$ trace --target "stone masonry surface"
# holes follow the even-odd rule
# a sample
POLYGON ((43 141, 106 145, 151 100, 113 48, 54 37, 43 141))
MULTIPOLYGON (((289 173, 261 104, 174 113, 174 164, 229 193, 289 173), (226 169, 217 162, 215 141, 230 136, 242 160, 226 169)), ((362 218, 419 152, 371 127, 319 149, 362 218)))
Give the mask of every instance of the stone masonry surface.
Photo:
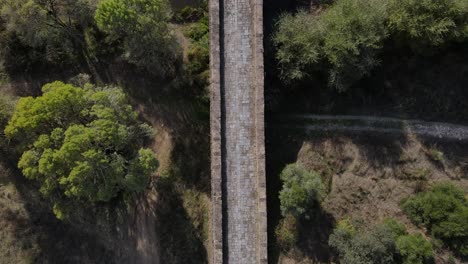
POLYGON ((263 35, 262 0, 210 0, 211 80, 211 127, 212 211, 211 236, 212 242, 211 263, 247 264, 254 263, 267 263, 266 193, 265 174, 263 77, 264 79, 263 58, 263 35))

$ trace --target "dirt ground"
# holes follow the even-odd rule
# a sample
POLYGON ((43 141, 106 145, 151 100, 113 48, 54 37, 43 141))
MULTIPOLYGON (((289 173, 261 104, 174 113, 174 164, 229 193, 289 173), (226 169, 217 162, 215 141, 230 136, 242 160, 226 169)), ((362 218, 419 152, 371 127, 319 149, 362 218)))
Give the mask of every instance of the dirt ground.
MULTIPOLYGON (((269 188, 270 204, 270 238, 272 238, 276 222, 275 218, 279 217, 277 193, 281 187, 278 177, 279 173, 286 164, 298 162, 308 169, 318 171, 328 186, 328 194, 322 205, 322 212, 306 227, 305 234, 301 234, 298 248, 286 254, 275 254, 274 241, 271 245, 271 254, 280 263, 329 263, 332 259, 327 242, 336 222, 345 218, 358 219, 371 225, 391 217, 405 224, 410 232, 418 231, 425 232, 412 225, 399 207, 400 201, 404 198, 426 189, 435 182, 450 181, 468 192, 468 157, 467 144, 454 141, 426 140, 413 135, 384 135, 324 133, 305 134, 274 130, 269 137, 269 188)), ((436 263, 446 263, 448 252, 437 252, 436 263)))

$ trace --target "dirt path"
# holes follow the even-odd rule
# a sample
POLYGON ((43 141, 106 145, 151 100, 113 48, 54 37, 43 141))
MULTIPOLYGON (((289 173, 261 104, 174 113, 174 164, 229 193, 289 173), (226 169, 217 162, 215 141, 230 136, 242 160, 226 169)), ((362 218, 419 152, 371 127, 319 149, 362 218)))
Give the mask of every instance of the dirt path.
POLYGON ((385 117, 369 116, 348 116, 340 115, 336 116, 328 115, 284 115, 273 119, 272 126, 276 126, 292 128, 300 128, 306 131, 331 131, 354 132, 392 133, 414 134, 425 137, 434 138, 441 140, 447 140, 468 141, 468 126, 448 123, 436 122, 429 122, 421 120, 411 120, 385 117))

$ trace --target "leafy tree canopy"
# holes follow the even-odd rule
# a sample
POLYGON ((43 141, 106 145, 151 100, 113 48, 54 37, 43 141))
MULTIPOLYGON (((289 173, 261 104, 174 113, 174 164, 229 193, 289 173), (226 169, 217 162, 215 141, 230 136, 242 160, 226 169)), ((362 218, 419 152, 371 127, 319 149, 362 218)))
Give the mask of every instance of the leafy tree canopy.
POLYGON ((99 28, 110 35, 110 38, 117 40, 123 40, 125 47, 125 52, 124 57, 130 62, 138 66, 145 68, 150 72, 161 75, 170 75, 175 73, 175 63, 179 56, 179 48, 169 27, 168 22, 171 16, 170 6, 166 0, 104 0, 99 5, 95 15, 95 19, 99 28))
POLYGON ((290 164, 285 167, 280 176, 280 177, 283 182, 283 188, 280 192, 279 196, 281 205, 281 211, 284 217, 289 213, 297 217, 310 217, 309 212, 310 209, 318 205, 325 195, 326 189, 318 173, 308 171, 299 164, 290 164))
POLYGON ((333 233, 330 236, 329 241, 329 245, 335 249, 339 253, 340 259, 340 263, 349 264, 374 264, 395 263, 395 242, 396 234, 394 233, 392 228, 384 224, 376 225, 366 229, 362 227, 358 229, 350 222, 345 220, 345 222, 339 222, 333 233))
POLYGON ((273 37, 273 42, 277 49, 276 58, 279 64, 280 76, 287 82, 306 80, 314 73, 328 70, 327 77, 329 86, 340 91, 345 91, 363 77, 371 73, 372 69, 379 64, 379 54, 383 49, 385 40, 390 39, 403 46, 411 46, 416 53, 427 50, 434 51, 442 45, 456 41, 466 41, 468 37, 468 1, 464 0, 336 0, 330 5, 323 5, 319 12, 309 13, 305 11, 301 11, 296 14, 288 14, 281 17, 277 24, 277 29, 273 37))
POLYGON ((389 0, 389 27, 398 34, 402 35, 413 48, 419 48, 422 46, 439 46, 453 40, 468 39, 468 2, 465 0, 389 0))
POLYGON ((0 0, 0 14, 2 19, 5 24, 6 31, 18 37, 25 44, 34 48, 45 48, 48 61, 57 62, 66 61, 74 58, 78 54, 74 54, 75 49, 81 52, 85 49, 84 30, 86 28, 94 23, 93 15, 96 4, 94 0, 17 0, 13 1, 7 0, 0 0))
POLYGON ((409 235, 404 235, 399 237, 396 241, 396 246, 400 255, 401 255, 403 260, 403 264, 421 264, 426 263, 433 258, 433 251, 432 244, 428 241, 420 234, 413 234, 409 235))
POLYGON ((62 208, 61 198, 86 202, 107 202, 124 192, 141 192, 147 184, 149 176, 156 168, 158 164, 152 151, 141 147, 151 133, 150 127, 138 121, 137 114, 127 102, 125 94, 118 88, 103 88, 86 85, 83 89, 59 82, 53 82, 42 87, 43 95, 36 98, 30 97, 21 98, 17 104, 14 113, 5 130, 6 136, 18 144, 19 150, 23 153, 18 165, 26 177, 40 182, 40 192, 55 200, 54 212, 61 218, 66 208, 62 208))
POLYGON ((340 91, 346 90, 351 84, 370 72, 373 67, 378 64, 376 54, 382 46, 387 33, 385 28, 386 10, 386 5, 378 0, 339 0, 319 16, 314 16, 303 11, 295 15, 285 15, 278 21, 278 29, 274 37, 274 42, 278 49, 276 57, 279 63, 282 78, 287 81, 304 80, 313 70, 323 66, 323 62, 329 64, 328 80, 330 86, 340 91))
POLYGON ((340 257, 340 263, 349 264, 370 264, 391 263, 418 264, 427 263, 433 257, 433 249, 431 243, 419 234, 407 234, 406 227, 392 219, 387 219, 381 223, 367 227, 364 223, 354 223, 346 219, 339 222, 329 239, 329 245, 336 250, 340 257))
POLYGON ((425 226, 432 234, 435 237, 442 240, 457 253, 463 256, 468 256, 468 220, 468 202, 463 190, 450 183, 440 183, 435 185, 432 189, 426 192, 420 193, 403 201, 401 206, 403 210, 414 223, 420 225, 425 226))

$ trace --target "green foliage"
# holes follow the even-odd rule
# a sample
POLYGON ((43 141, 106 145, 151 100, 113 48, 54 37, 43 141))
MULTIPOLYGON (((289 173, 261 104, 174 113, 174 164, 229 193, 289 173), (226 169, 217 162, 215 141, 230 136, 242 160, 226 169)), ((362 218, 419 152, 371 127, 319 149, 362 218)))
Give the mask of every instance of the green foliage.
POLYGON ((311 68, 318 64, 323 56, 321 42, 325 30, 322 21, 317 17, 312 16, 305 12, 300 12, 294 16, 289 14, 282 16, 277 25, 277 31, 273 39, 274 43, 278 48, 276 56, 281 73, 281 77, 287 81, 291 81, 304 79, 309 76, 311 68))
POLYGON ((421 264, 425 263, 430 260, 433 256, 433 251, 432 244, 428 241, 420 234, 412 234, 410 235, 405 235, 398 237, 396 242, 396 246, 403 260, 403 264, 421 264))
POLYGON ((388 218, 383 221, 383 225, 384 225, 389 228, 396 237, 402 236, 407 234, 406 227, 402 224, 396 221, 396 220, 392 218, 388 218))
POLYGON ((206 12, 207 8, 207 1, 204 1, 201 5, 197 7, 187 6, 182 9, 178 12, 175 13, 173 17, 175 21, 181 23, 194 22, 198 20, 204 16, 206 12))
POLYGON ((281 220, 275 231, 275 233, 278 245, 282 250, 287 251, 294 247, 298 241, 299 235, 299 229, 298 231, 299 225, 298 220, 294 215, 288 214, 281 220))
POLYGON ((468 38, 468 2, 465 0, 389 0, 389 14, 388 23, 391 30, 400 35, 406 40, 405 42, 412 46, 417 52, 421 47, 434 46, 440 46, 453 40, 463 40, 468 38))
POLYGON ((18 102, 13 115, 5 131, 6 136, 17 143, 18 149, 23 153, 18 165, 26 177, 40 182, 40 192, 55 201, 54 211, 58 217, 63 217, 66 210, 67 200, 89 202, 106 202, 116 197, 121 193, 140 192, 147 186, 148 176, 158 167, 153 151, 141 147, 152 131, 149 126, 138 122, 136 113, 128 103, 125 95, 119 88, 100 88, 86 85, 83 89, 59 82, 55 82, 42 87, 43 95, 36 98, 30 97, 21 98, 18 102))
POLYGON ((323 4, 320 12, 309 13, 301 11, 294 15, 289 14, 282 16, 277 24, 277 30, 273 37, 274 44, 277 48, 276 58, 279 64, 280 76, 287 82, 306 80, 311 78, 312 74, 327 70, 328 84, 339 91, 345 91, 357 81, 369 74, 375 66, 379 64, 379 54, 382 50, 384 41, 390 38, 393 42, 412 47, 415 51, 419 52, 428 50, 433 52, 438 47, 449 43, 466 41, 468 37, 468 2, 464 0, 338 0, 326 8, 323 4))
POLYGON ((210 53, 209 46, 209 19, 206 13, 198 22, 193 24, 189 29, 187 33, 192 42, 190 48, 188 52, 188 58, 189 62, 187 68, 192 77, 194 76, 199 86, 203 86, 204 87, 208 86, 209 68, 209 57, 210 53))
POLYGON ((285 216, 290 213, 296 217, 301 217, 310 218, 310 210, 317 206, 324 197, 326 190, 321 178, 317 173, 312 171, 310 172, 305 169, 299 164, 289 164, 282 170, 280 177, 283 182, 283 187, 279 195, 281 206, 281 211, 284 217, 285 216))
POLYGON ((59 64, 63 64, 71 60, 75 60, 85 49, 83 30, 94 23, 93 16, 95 5, 94 1, 90 0, 20 0, 14 1, 0 0, 0 15, 5 24, 5 31, 18 37, 23 44, 43 52, 47 61, 59 64))
POLYGON ((0 91, 0 133, 4 128, 7 124, 8 120, 10 117, 12 113, 14 108, 14 103, 16 101, 12 97, 7 95, 0 91))
POLYGON ((434 237, 443 241, 456 252, 463 256, 468 256, 468 220, 468 204, 463 190, 449 183, 439 183, 430 190, 426 192, 420 193, 415 196, 403 201, 401 206, 403 210, 414 223, 425 227, 431 232, 434 237))
POLYGON ((2 154, 9 148, 7 148, 7 144, 3 131, 8 122, 8 121, 11 116, 13 112, 15 100, 13 97, 8 95, 1 91, 0 92, 0 156, 4 155, 6 154, 2 154))
POLYGON ((287 15, 282 17, 278 23, 278 29, 274 37, 274 42, 278 49, 276 57, 278 61, 282 78, 288 81, 302 80, 309 76, 311 72, 321 66, 325 61, 329 66, 328 78, 330 86, 340 91, 344 91, 351 85, 365 75, 369 74, 371 70, 378 62, 376 55, 381 48, 387 33, 385 28, 386 6, 382 1, 374 0, 339 0, 319 16, 313 16, 305 12, 300 12, 295 15, 287 15))
POLYGON ((340 263, 347 264, 375 264, 394 263, 395 251, 395 243, 396 235, 391 227, 384 224, 376 225, 368 229, 361 228, 358 230, 348 221, 338 224, 334 231, 330 236, 329 241, 329 245, 337 251, 340 257, 340 263))
POLYGON ((369 227, 365 226, 362 222, 360 225, 353 224, 348 218, 339 222, 333 232, 329 239, 329 245, 337 251, 340 257, 340 263, 348 264, 353 264, 360 263, 364 264, 395 263, 401 263, 397 260, 402 259, 403 263, 410 264, 424 263, 432 258, 433 254, 432 244, 419 234, 414 234, 408 235, 405 226, 392 219, 385 219, 382 223, 369 227))
POLYGON ((157 75, 168 76, 175 74, 176 69, 175 67, 180 55, 180 51, 174 36, 169 27, 168 22, 171 16, 170 6, 166 0, 104 0, 99 5, 95 15, 95 19, 98 26, 101 30, 109 34, 110 39, 115 41, 122 40, 125 47, 124 57, 130 62, 140 67, 144 68, 149 72, 157 75))

